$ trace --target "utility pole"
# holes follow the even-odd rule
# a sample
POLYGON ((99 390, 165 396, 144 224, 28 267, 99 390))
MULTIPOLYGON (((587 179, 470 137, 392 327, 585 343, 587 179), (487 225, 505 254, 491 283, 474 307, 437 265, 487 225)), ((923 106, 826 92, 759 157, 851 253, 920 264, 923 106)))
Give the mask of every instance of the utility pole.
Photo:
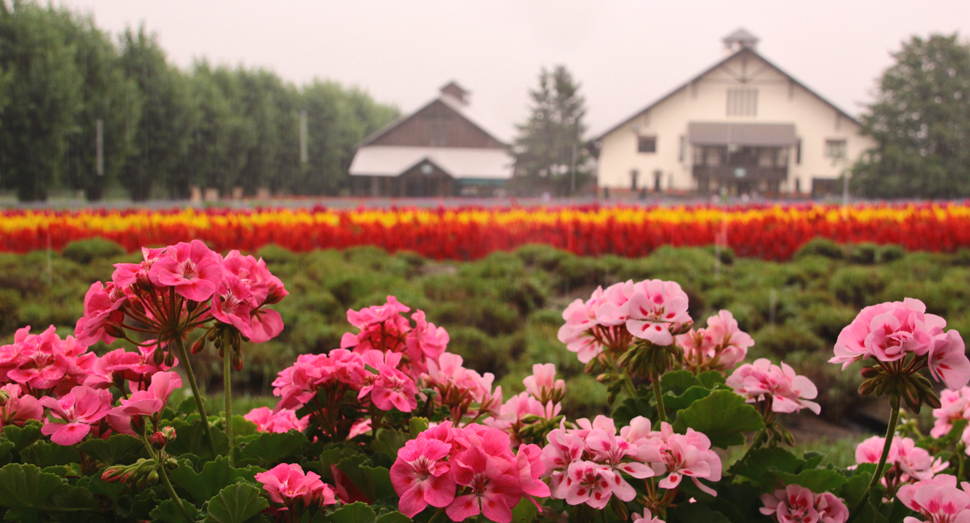
POLYGON ((308 146, 307 141, 308 127, 307 112, 305 109, 300 111, 299 134, 300 132, 300 163, 304 164, 308 163, 308 146))
POLYGON ((103 139, 103 119, 96 119, 96 173, 99 177, 104 175, 103 139))

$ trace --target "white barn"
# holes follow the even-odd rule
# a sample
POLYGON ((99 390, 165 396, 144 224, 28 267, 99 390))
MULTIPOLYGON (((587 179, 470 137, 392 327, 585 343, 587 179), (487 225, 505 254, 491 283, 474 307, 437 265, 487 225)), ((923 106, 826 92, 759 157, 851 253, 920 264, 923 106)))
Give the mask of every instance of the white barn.
POLYGON ((761 56, 756 50, 758 39, 742 28, 723 39, 726 57, 676 89, 599 136, 598 183, 600 192, 617 194, 650 192, 750 194, 813 194, 817 196, 842 192, 840 178, 861 154, 874 145, 870 138, 859 136, 860 122, 761 56))

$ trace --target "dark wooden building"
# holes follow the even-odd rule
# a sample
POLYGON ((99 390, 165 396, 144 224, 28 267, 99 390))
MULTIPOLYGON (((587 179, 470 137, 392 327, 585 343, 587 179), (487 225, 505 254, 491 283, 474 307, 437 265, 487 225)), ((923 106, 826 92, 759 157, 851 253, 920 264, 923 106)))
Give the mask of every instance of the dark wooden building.
POLYGON ((488 130, 483 125, 481 115, 476 115, 470 110, 467 91, 453 81, 441 88, 439 96, 412 113, 395 121, 370 136, 359 145, 349 171, 354 195, 362 196, 389 197, 431 197, 469 195, 490 196, 505 187, 512 175, 513 160, 509 153, 508 137, 495 135, 505 126, 491 124, 488 130))

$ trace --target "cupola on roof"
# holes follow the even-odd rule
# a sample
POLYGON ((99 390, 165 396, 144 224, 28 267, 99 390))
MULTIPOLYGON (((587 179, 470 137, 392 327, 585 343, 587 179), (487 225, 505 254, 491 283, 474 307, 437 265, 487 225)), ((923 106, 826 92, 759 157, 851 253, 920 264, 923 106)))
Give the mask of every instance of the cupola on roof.
POLYGON ((759 39, 755 36, 743 28, 739 28, 722 39, 725 46, 725 51, 730 54, 738 51, 744 48, 755 50, 759 39))

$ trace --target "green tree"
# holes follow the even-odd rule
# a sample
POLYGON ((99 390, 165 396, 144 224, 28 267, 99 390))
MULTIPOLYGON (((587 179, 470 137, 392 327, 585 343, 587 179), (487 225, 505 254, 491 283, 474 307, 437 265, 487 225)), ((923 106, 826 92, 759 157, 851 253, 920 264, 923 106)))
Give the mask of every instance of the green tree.
POLYGON ((526 123, 518 125, 519 135, 516 139, 514 148, 516 177, 514 187, 518 192, 535 193, 542 191, 551 191, 561 194, 569 194, 588 180, 590 175, 587 167, 589 153, 583 138, 586 128, 583 119, 586 113, 584 98, 579 93, 580 86, 564 66, 558 65, 551 72, 543 68, 539 76, 539 88, 530 92, 532 107, 530 117, 526 123))
POLYGON ((83 191, 87 199, 92 201, 101 200, 106 187, 116 181, 127 160, 141 113, 141 95, 133 79, 126 78, 121 66, 118 51, 107 34, 96 28, 90 16, 78 16, 66 10, 61 10, 58 17, 67 43, 75 48, 75 61, 78 71, 84 79, 80 90, 81 102, 75 115, 74 131, 68 137, 65 184, 71 188, 83 191), (96 149, 98 120, 102 128, 102 168, 99 174, 96 149))
POLYGON ((76 65, 76 46, 66 42, 59 14, 53 7, 44 8, 28 2, 15 1, 10 5, 0 1, 0 68, 6 80, 1 98, 7 101, 0 122, 4 137, 0 142, 0 176, 5 187, 16 190, 21 201, 45 200, 51 187, 62 179, 69 136, 76 132, 76 115, 82 104, 81 90, 84 80, 76 65))
POLYGON ((904 197, 949 198, 970 196, 970 47, 959 42, 957 34, 948 36, 932 35, 926 39, 914 36, 894 56, 896 63, 884 72, 880 80, 877 98, 862 118, 864 134, 873 138, 877 145, 854 166, 852 183, 856 191, 864 196, 888 198, 904 197))
POLYGON ((184 198, 188 196, 187 172, 176 170, 184 164, 189 141, 189 122, 192 116, 187 83, 182 73, 176 68, 169 65, 155 35, 146 33, 144 26, 136 33, 129 29, 121 38, 121 65, 126 77, 137 85, 141 103, 130 98, 126 102, 126 114, 132 115, 132 121, 137 122, 128 158, 123 170, 122 182, 134 201, 146 200, 151 196, 153 185, 168 186, 171 197, 184 198))

